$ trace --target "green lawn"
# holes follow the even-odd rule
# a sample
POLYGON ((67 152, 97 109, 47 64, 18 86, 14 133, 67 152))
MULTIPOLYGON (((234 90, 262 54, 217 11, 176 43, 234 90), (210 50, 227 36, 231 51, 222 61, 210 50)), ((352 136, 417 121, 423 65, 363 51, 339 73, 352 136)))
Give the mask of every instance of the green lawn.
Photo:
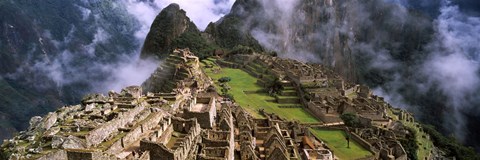
MULTIPOLYGON (((273 113, 290 120, 297 120, 301 122, 319 122, 317 119, 303 109, 301 108, 279 108, 278 105, 286 105, 284 104, 278 104, 274 102, 275 98, 270 96, 266 93, 257 93, 245 94, 244 91, 256 91, 264 89, 256 84, 257 78, 250 75, 246 72, 240 69, 225 68, 221 68, 220 72, 214 73, 212 68, 204 68, 206 74, 212 78, 215 82, 218 90, 221 88, 218 83, 217 80, 222 77, 230 77, 231 81, 227 83, 231 88, 230 92, 234 97, 235 101, 249 112, 256 117, 260 118, 262 117, 257 110, 261 109, 265 109, 266 112, 273 113)), ((202 60, 202 65, 207 64, 212 64, 213 59, 202 60)), ((214 66, 214 68, 219 68, 218 66, 214 66)))
POLYGON ((333 151, 335 156, 342 160, 352 160, 369 156, 373 155, 372 154, 372 153, 365 149, 356 142, 351 140, 350 143, 350 148, 347 148, 347 142, 345 136, 345 132, 341 130, 327 130, 311 129, 311 132, 318 138, 325 142, 328 146, 333 151))

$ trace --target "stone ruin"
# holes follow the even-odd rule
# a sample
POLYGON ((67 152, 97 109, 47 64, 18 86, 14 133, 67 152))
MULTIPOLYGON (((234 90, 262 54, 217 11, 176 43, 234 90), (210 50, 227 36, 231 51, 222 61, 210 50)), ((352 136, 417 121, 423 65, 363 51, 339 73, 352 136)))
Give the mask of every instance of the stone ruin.
MULTIPOLYGON (((132 86, 124 88, 119 94, 111 90, 107 96, 100 94, 86 95, 79 105, 64 107, 43 117, 32 117, 29 128, 10 140, 4 142, 2 149, 10 154, 10 159, 48 159, 69 160, 92 159, 125 159, 146 160, 150 159, 183 160, 231 160, 235 159, 248 160, 290 160, 311 159, 334 160, 335 155, 322 141, 311 135, 308 129, 309 125, 288 121, 276 115, 260 111, 265 118, 256 118, 232 101, 217 94, 211 94, 206 91, 214 83, 201 70, 198 58, 187 50, 176 50, 168 58, 142 86, 132 86)), ((401 125, 391 120, 385 112, 388 105, 380 98, 372 95, 368 87, 348 84, 332 72, 319 65, 315 65, 273 57, 255 54, 242 57, 268 68, 268 73, 282 80, 282 85, 298 88, 295 94, 305 95, 297 102, 313 115, 327 124, 342 125, 343 123, 339 117, 342 113, 357 113, 366 128, 352 130, 355 140, 376 155, 371 159, 406 159, 405 151, 397 139, 407 135, 401 125)), ((395 112, 401 119, 413 119, 407 112, 395 112)))

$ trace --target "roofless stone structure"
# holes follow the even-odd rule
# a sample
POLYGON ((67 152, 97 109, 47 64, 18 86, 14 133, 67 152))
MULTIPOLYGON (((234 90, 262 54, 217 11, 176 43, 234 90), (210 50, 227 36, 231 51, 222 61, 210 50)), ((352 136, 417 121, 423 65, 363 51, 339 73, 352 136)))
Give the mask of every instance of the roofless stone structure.
MULTIPOLYGON (((282 86, 295 88, 294 92, 279 93, 285 95, 300 95, 298 99, 276 99, 277 103, 296 103, 323 122, 319 124, 304 124, 288 120, 271 113, 259 111, 263 118, 256 118, 249 112, 230 99, 218 95, 215 90, 210 89, 214 83, 204 72, 197 57, 187 49, 179 49, 169 56, 143 85, 126 87, 119 93, 112 91, 107 95, 93 94, 85 96, 81 104, 62 108, 43 117, 33 117, 30 122, 30 127, 2 145, 2 151, 9 154, 9 159, 72 160, 96 159, 175 160, 231 160, 235 159, 248 160, 289 160, 312 159, 333 160, 336 156, 329 147, 311 132, 310 128, 340 129, 351 135, 352 139, 367 149, 373 155, 363 159, 387 159, 406 160, 406 152, 398 140, 405 137, 408 133, 402 124, 392 119, 386 112, 390 106, 381 98, 373 95, 368 87, 349 84, 329 70, 319 65, 302 63, 297 61, 262 55, 238 55, 226 59, 231 61, 216 61, 222 65, 240 68, 254 74, 247 66, 253 62, 269 70, 265 72, 280 80, 282 86), (347 130, 339 116, 349 112, 358 114, 361 124, 366 127, 347 130)), ((398 115, 401 119, 411 121, 411 115, 399 110, 398 115)), ((258 74, 259 84, 266 84, 258 74)))

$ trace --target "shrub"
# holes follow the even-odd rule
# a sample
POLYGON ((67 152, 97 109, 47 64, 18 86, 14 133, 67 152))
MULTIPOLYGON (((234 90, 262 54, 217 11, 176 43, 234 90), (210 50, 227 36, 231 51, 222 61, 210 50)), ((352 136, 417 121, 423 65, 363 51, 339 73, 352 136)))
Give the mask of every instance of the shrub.
POLYGON ((223 77, 217 80, 221 83, 223 83, 230 82, 231 80, 231 78, 229 77, 223 77))

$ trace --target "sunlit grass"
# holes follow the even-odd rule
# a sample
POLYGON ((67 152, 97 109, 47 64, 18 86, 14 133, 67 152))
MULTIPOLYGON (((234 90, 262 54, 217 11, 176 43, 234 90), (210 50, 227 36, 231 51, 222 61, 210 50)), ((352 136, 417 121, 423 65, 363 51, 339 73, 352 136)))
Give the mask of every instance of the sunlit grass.
POLYGON ((219 67, 214 64, 212 59, 209 59, 202 61, 204 67, 206 63, 207 64, 211 65, 215 68, 204 68, 207 75, 211 77, 215 82, 218 91, 220 87, 217 80, 222 77, 230 77, 231 81, 227 83, 232 89, 228 92, 233 95, 236 102, 254 116, 259 118, 263 117, 259 113, 259 109, 263 109, 269 113, 274 113, 280 116, 289 120, 297 120, 301 122, 305 122, 310 123, 315 122, 319 122, 316 118, 302 108, 279 108, 280 105, 290 105, 288 104, 279 104, 274 102, 275 98, 270 96, 266 93, 251 93, 247 94, 243 91, 258 91, 264 89, 256 83, 257 79, 246 72, 240 69, 226 68, 221 68, 218 73, 214 73, 214 69, 219 67))
POLYGON ((315 136, 320 139, 333 151, 335 156, 342 160, 352 160, 367 157, 372 155, 372 153, 367 150, 360 145, 356 142, 352 140, 350 140, 350 147, 347 147, 346 134, 344 131, 340 130, 329 130, 311 129, 311 131, 314 135, 315 136))

